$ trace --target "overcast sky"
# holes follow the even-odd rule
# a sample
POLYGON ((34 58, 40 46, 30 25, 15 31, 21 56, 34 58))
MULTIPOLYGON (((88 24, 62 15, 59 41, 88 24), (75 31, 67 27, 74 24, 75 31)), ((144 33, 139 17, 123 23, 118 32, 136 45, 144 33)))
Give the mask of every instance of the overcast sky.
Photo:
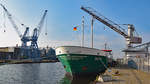
MULTIPOLYGON (((48 10, 47 22, 47 26, 46 23, 43 28, 40 36, 38 42, 40 47, 41 46, 50 46, 55 47, 63 45, 81 45, 81 22, 82 16, 85 16, 85 46, 91 47, 90 46, 91 40, 90 35, 91 33, 90 28, 90 24, 91 16, 89 15, 85 12, 80 9, 81 6, 86 6, 91 7, 96 10, 103 15, 115 22, 119 24, 134 24, 135 28, 139 35, 143 37, 143 42, 147 42, 149 41, 150 31, 150 10, 149 12, 150 6, 150 1, 148 0, 1 0, 1 3, 5 5, 8 10, 13 16, 13 18, 18 26, 19 26, 19 30, 23 33, 25 29, 24 27, 20 27, 19 24, 22 23, 30 27, 30 33, 31 35, 34 28, 35 28, 44 12, 44 10, 48 10), (74 26, 78 26, 77 31, 73 31, 73 27, 76 27, 74 26), (44 35, 47 31, 48 35, 44 35)), ((110 49, 112 49, 116 57, 120 57, 122 55, 120 50, 126 47, 125 40, 122 36, 110 29, 100 22, 96 20, 94 20, 94 47, 100 49, 104 48, 104 44, 107 43, 110 49)), ((12 26, 7 18, 8 17, 4 17, 2 8, 0 8, 0 19, 1 17, 0 26, 0 46, 14 46, 17 44, 21 45, 20 39, 12 26), (4 26, 4 22, 6 26, 5 28, 4 26)), ((127 30, 127 27, 123 28, 127 30)))

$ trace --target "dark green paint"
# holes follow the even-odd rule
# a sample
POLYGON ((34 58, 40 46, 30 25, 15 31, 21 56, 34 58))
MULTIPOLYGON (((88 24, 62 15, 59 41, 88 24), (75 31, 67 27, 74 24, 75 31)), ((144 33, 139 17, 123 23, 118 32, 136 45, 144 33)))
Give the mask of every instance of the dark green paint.
POLYGON ((79 73, 86 73, 84 74, 89 73, 97 73, 104 72, 106 70, 107 66, 107 57, 105 56, 89 55, 81 54, 60 54, 62 55, 57 55, 57 56, 59 60, 65 67, 64 67, 67 73, 68 72, 72 74, 79 73), (86 67, 86 70, 83 70, 83 67, 86 67), (94 60, 96 59, 102 59, 100 60, 94 60), (84 56, 83 57, 83 58, 80 57, 84 56))

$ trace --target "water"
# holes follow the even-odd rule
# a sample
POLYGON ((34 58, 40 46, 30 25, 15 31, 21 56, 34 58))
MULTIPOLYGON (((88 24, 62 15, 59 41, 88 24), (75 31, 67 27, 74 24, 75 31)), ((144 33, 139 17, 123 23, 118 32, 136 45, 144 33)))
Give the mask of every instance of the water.
POLYGON ((55 63, 44 63, 28 64, 12 64, 4 65, 0 65, 0 84, 89 84, 91 81, 92 80, 88 78, 90 77, 85 78, 77 77, 79 78, 70 77, 66 76, 65 71, 61 63, 59 62, 55 63))
POLYGON ((30 64, 18 64, 2 65, 0 67, 0 84, 57 84, 64 78, 65 74, 64 68, 62 67, 61 63, 57 62, 58 63, 46 63, 30 64))

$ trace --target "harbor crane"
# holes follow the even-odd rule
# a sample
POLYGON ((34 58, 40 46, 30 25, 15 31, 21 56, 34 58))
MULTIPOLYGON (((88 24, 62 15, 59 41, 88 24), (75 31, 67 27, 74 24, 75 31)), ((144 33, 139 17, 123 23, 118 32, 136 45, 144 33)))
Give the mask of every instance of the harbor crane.
MULTIPOLYGON (((41 32, 42 26, 43 28, 45 18, 48 10, 45 10, 44 14, 41 19, 37 27, 35 28, 34 29, 32 35, 33 36, 29 36, 29 27, 24 26, 27 28, 26 29, 25 31, 22 35, 20 32, 18 27, 13 19, 13 17, 12 16, 3 4, 0 4, 4 10, 9 20, 14 28, 18 35, 21 39, 22 43, 21 50, 21 54, 25 55, 29 57, 33 57, 34 55, 34 58, 38 57, 36 58, 40 57, 40 53, 38 47, 37 41, 39 36, 41 32), (31 45, 29 46, 27 46, 27 42, 31 42, 31 45)), ((21 24, 23 27, 24 25, 25 24, 21 24)))
POLYGON ((37 42, 39 36, 41 32, 42 26, 43 28, 45 18, 48 10, 45 10, 44 14, 41 19, 37 27, 35 29, 34 27, 33 33, 30 40, 31 42, 31 46, 30 47, 33 52, 32 53, 32 57, 33 55, 35 59, 36 56, 36 58, 40 58, 40 54, 39 51, 40 53, 37 42))
POLYGON ((39 36, 41 32, 41 28, 43 27, 44 21, 48 10, 45 10, 44 14, 41 19, 37 27, 35 29, 34 27, 33 33, 31 37, 31 48, 38 48, 37 41, 39 36))
POLYGON ((138 36, 136 36, 134 35, 135 29, 133 25, 131 24, 127 24, 128 26, 128 33, 126 33, 126 32, 120 25, 115 23, 102 15, 93 9, 89 7, 83 7, 82 5, 81 9, 89 14, 94 18, 96 19, 110 28, 121 35, 126 39, 127 47, 129 48, 133 47, 132 44, 141 44, 142 42, 142 38, 138 36))
MULTIPOLYGON (((29 27, 26 27, 26 29, 24 33, 22 34, 24 35, 21 34, 18 27, 13 19, 13 17, 12 16, 3 4, 0 4, 4 10, 7 16, 13 27, 17 33, 18 35, 21 39, 22 43, 22 47, 25 47, 23 48, 27 47, 27 42, 31 41, 30 40, 28 35, 29 31, 29 27)), ((23 26, 24 26, 24 24, 20 24, 23 26)))

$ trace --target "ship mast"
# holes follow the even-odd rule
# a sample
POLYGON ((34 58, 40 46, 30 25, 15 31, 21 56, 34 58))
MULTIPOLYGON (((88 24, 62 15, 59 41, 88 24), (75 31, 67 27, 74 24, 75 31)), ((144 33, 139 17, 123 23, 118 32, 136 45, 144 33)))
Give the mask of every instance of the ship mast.
POLYGON ((84 15, 82 18, 82 44, 81 44, 83 48, 84 46, 84 15))
POLYGON ((91 46, 93 49, 93 29, 94 17, 92 15, 91 24, 91 46))

